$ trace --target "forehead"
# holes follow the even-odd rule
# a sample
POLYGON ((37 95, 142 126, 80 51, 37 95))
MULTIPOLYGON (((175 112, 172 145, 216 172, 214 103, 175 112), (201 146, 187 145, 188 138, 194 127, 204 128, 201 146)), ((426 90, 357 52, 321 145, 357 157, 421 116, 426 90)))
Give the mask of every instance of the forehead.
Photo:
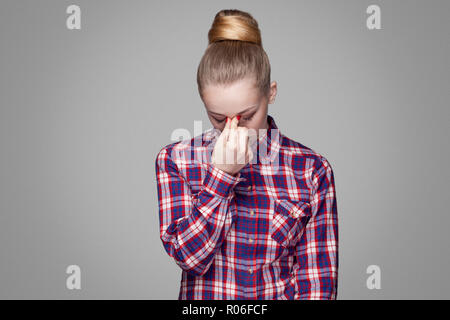
POLYGON ((212 112, 219 113, 238 113, 254 105, 259 103, 261 97, 259 89, 255 87, 254 81, 249 79, 243 79, 226 86, 222 85, 207 85, 203 91, 203 100, 207 109, 212 112))

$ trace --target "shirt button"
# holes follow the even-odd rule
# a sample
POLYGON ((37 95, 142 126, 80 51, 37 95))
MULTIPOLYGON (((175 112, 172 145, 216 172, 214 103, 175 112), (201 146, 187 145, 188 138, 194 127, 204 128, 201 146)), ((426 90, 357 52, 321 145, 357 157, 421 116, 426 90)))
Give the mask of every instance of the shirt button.
POLYGON ((248 191, 250 191, 252 190, 252 186, 248 186, 247 190, 248 188, 248 191))
POLYGON ((252 209, 250 212, 251 217, 252 216, 254 215, 254 211, 252 209))
POLYGON ((253 269, 251 267, 249 270, 250 275, 251 274, 253 273, 253 269))
POLYGON ((253 243, 254 242, 253 238, 249 238, 249 243, 253 243))

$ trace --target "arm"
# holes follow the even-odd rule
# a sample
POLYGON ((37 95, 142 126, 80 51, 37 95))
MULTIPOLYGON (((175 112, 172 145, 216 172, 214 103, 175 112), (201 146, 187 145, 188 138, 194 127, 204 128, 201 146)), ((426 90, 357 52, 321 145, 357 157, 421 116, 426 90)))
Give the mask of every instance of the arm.
POLYGON ((201 191, 196 196, 191 196, 190 188, 185 179, 180 173, 177 166, 171 158, 167 149, 163 148, 158 154, 155 162, 158 194, 160 226, 160 237, 167 252, 182 269, 196 275, 205 275, 213 261, 214 255, 224 240, 231 226, 233 217, 236 213, 233 188, 242 178, 233 176, 207 163, 206 173, 201 191))
POLYGON ((337 205, 333 171, 326 159, 322 157, 316 161, 317 164, 315 174, 312 175, 314 188, 310 202, 312 215, 306 226, 301 239, 296 247, 296 256, 298 265, 295 269, 295 278, 297 290, 294 299, 308 299, 312 300, 319 299, 336 299, 337 293, 338 267, 338 232, 337 205))

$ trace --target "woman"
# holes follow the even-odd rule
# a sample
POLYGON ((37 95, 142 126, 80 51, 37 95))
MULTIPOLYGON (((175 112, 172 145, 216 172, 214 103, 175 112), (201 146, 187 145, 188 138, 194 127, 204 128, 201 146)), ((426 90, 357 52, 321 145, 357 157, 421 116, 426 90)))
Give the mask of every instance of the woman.
POLYGON ((276 82, 270 83, 270 63, 262 45, 258 24, 250 14, 237 10, 223 10, 217 13, 208 35, 209 44, 198 68, 197 79, 199 92, 210 120, 214 128, 190 140, 173 143, 161 149, 155 161, 159 201, 160 237, 167 252, 182 269, 181 286, 178 299, 336 299, 338 272, 338 230, 336 197, 332 167, 325 158, 311 149, 281 134, 273 118, 268 113, 268 104, 274 101, 277 90, 276 82))

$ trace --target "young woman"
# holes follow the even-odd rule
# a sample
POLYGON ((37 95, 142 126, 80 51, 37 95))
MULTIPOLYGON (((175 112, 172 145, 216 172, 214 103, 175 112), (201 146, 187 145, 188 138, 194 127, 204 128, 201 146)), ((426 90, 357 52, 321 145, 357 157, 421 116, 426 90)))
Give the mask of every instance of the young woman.
POLYGON ((181 286, 178 299, 335 299, 337 295, 338 263, 338 232, 337 207, 333 171, 326 158, 307 147, 281 134, 273 118, 268 113, 268 104, 273 103, 277 90, 276 82, 270 82, 270 63, 263 48, 258 24, 250 14, 237 10, 223 10, 217 13, 208 35, 209 44, 198 68, 197 79, 199 92, 209 118, 214 128, 191 140, 176 142, 161 148, 155 161, 159 203, 160 237, 166 251, 182 269, 181 286))

